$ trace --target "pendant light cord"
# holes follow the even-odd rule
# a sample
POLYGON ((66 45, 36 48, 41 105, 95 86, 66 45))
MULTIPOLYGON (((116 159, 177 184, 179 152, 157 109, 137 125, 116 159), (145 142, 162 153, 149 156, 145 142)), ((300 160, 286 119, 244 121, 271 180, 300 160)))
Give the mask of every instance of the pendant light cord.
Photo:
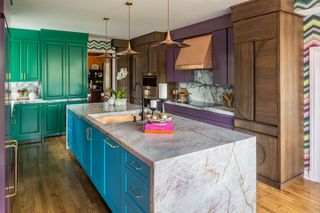
POLYGON ((128 4, 129 10, 129 24, 128 28, 129 34, 129 42, 131 38, 131 7, 132 3, 129 1, 129 6, 128 4))
POLYGON ((170 29, 170 1, 168 0, 167 3, 167 12, 168 10, 167 14, 168 12, 167 16, 168 20, 167 18, 167 31, 171 30, 170 29))

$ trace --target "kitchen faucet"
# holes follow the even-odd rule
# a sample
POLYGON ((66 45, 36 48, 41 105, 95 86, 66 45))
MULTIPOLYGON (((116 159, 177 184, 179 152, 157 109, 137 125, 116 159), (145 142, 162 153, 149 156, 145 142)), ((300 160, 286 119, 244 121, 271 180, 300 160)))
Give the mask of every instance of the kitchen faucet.
POLYGON ((136 97, 136 90, 137 86, 139 86, 141 91, 141 101, 139 100, 135 97, 133 97, 137 102, 141 103, 141 121, 144 121, 145 117, 144 106, 144 94, 142 85, 138 82, 137 82, 134 87, 134 94, 136 97))

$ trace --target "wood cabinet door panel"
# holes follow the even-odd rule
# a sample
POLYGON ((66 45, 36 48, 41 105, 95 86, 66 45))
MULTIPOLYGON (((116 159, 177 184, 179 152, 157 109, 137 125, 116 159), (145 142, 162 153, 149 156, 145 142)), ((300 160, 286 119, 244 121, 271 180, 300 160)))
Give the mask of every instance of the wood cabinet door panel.
POLYGON ((235 44, 235 81, 234 85, 235 97, 235 117, 240 119, 253 120, 254 118, 253 112, 254 112, 254 81, 253 77, 254 59, 254 46, 252 42, 246 42, 248 43, 235 44))
POLYGON ((158 73, 158 48, 152 48, 148 47, 148 71, 145 72, 158 73))
POLYGON ((272 40, 257 41, 255 44, 255 121, 266 124, 274 125, 278 125, 278 82, 277 78, 278 68, 278 51, 277 47, 278 39, 270 39, 272 40))
POLYGON ((239 43, 259 40, 263 40, 277 38, 278 28, 278 14, 276 13, 272 13, 270 14, 264 15, 248 19, 247 19, 237 22, 234 23, 234 35, 235 43, 239 43))
POLYGON ((237 128, 234 130, 241 132, 252 135, 256 136, 257 144, 257 173, 260 175, 270 179, 274 181, 278 181, 280 180, 279 173, 279 164, 278 139, 275 137, 257 133, 247 130, 237 128))

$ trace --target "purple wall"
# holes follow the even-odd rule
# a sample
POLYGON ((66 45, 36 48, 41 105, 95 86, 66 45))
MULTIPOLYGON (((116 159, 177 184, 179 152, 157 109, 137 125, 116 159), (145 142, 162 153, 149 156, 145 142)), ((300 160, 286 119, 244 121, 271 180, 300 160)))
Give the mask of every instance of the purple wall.
MULTIPOLYGON (((4 95, 5 91, 4 86, 4 78, 5 74, 4 67, 4 36, 5 38, 4 31, 5 31, 4 26, 4 20, 0 18, 0 213, 4 213, 5 211, 5 197, 4 199, 5 191, 5 148, 4 150, 5 142, 5 126, 4 99, 4 95)), ((3 10, 4 4, 3 0, 0 0, 0 11, 2 14, 3 10)))

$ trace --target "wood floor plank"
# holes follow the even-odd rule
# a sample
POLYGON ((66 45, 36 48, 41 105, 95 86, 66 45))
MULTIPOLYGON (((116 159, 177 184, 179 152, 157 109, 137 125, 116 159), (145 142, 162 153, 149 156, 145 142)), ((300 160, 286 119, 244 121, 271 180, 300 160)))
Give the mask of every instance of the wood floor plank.
MULTIPOLYGON (((46 138, 44 143, 19 146, 18 157, 18 195, 13 199, 12 206, 12 213, 54 213, 93 213, 107 213, 111 212, 90 181, 70 151, 65 149, 65 137, 46 138)), ((320 213, 320 184, 311 182, 300 178, 282 191, 278 190, 260 182, 257 183, 257 213, 320 213)))

